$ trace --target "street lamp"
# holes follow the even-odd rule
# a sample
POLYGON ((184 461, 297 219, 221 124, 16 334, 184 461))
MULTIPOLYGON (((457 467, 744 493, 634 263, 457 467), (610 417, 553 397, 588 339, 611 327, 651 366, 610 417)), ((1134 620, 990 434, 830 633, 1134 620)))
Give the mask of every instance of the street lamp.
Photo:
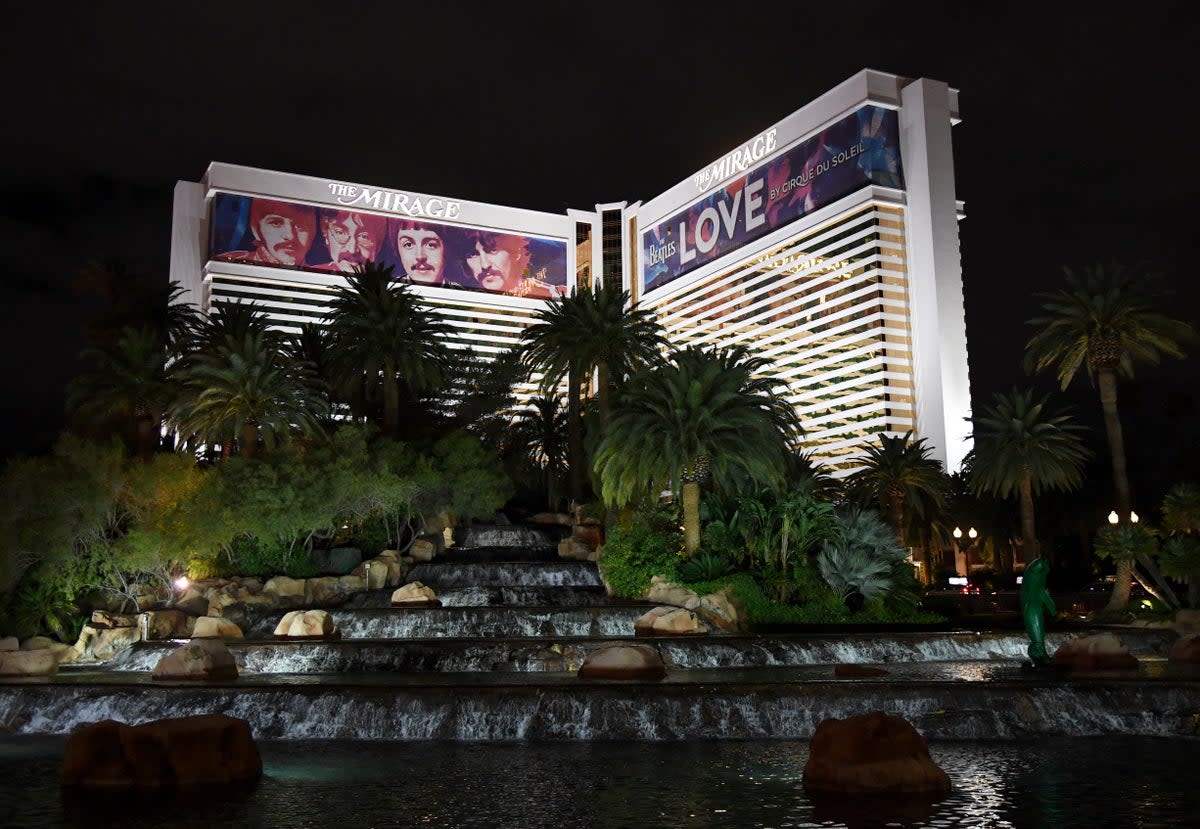
MULTIPOLYGON (((1118 524, 1120 519, 1118 513, 1114 510, 1109 512, 1108 519, 1109 524, 1114 525, 1118 524)), ((1135 524, 1139 522, 1139 517, 1136 512, 1132 511, 1130 513, 1130 523, 1135 524)))

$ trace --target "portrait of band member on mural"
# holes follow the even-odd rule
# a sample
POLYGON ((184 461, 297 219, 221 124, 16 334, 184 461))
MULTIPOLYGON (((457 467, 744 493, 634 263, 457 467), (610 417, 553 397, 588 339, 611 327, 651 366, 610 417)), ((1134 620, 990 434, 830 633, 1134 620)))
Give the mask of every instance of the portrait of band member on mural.
POLYGON ((566 294, 566 242, 334 208, 322 208, 290 202, 222 193, 213 199, 209 257, 217 261, 238 262, 309 271, 350 273, 368 262, 393 267, 394 278, 411 284, 480 291, 497 294, 545 299, 566 294))

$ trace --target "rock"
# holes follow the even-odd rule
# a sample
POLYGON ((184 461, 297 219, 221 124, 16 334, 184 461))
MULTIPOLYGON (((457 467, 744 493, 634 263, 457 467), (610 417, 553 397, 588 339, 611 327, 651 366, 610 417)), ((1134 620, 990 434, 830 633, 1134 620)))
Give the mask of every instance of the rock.
POLYGON ((845 719, 825 719, 818 725, 811 742, 809 756, 804 773, 805 788, 856 794, 904 793, 933 795, 949 793, 951 786, 949 777, 931 758, 925 741, 911 724, 902 718, 877 712, 845 719))
POLYGON ((372 559, 362 563, 359 567, 355 568, 352 574, 363 579, 365 589, 381 589, 387 586, 388 571, 387 560, 372 559))
POLYGON ((52 650, 48 648, 27 650, 11 650, 0 652, 0 676, 10 677, 31 676, 49 676, 57 673, 59 664, 58 655, 52 650))
POLYGON ((667 635, 674 636, 707 634, 708 630, 700 621, 694 612, 680 608, 673 608, 667 613, 653 620, 653 631, 655 635, 667 635))
POLYGON ((1066 642, 1054 653, 1053 660, 1073 671, 1081 672, 1103 670, 1133 670, 1138 668, 1137 659, 1131 655, 1128 648, 1120 643, 1116 636, 1109 632, 1072 639, 1066 642))
POLYGON ((604 531, 602 525, 582 524, 573 527, 571 538, 586 545, 590 550, 594 550, 603 544, 604 538, 604 531))
POLYGON ((136 615, 123 614, 114 613, 103 610, 96 610, 92 612, 90 623, 92 627, 99 628, 110 628, 137 627, 138 623, 136 615))
POLYGON ((147 640, 162 640, 189 637, 195 621, 182 611, 171 609, 169 610, 147 611, 147 640))
POLYGON ((1171 647, 1168 657, 1169 661, 1187 663, 1200 664, 1200 634, 1190 634, 1179 638, 1171 647))
POLYGON ((708 624, 721 630, 732 633, 742 633, 748 631, 749 625, 745 611, 740 602, 725 588, 717 592, 701 597, 695 612, 708 624))
MULTIPOLYGON (((696 609, 700 604, 700 598, 695 592, 665 580, 660 580, 656 582, 652 578, 652 584, 646 595, 646 599, 656 604, 672 605, 690 610, 696 609)), ((662 579, 656 575, 655 579, 662 579)))
POLYGON ((71 735, 65 748, 62 785, 102 788, 248 784, 258 780, 262 773, 261 756, 246 721, 218 714, 161 720, 133 727, 110 720, 88 725, 71 735))
POLYGON ((415 539, 410 547, 408 553, 411 558, 418 562, 427 562, 432 561, 436 553, 436 546, 425 537, 415 539))
POLYGON ((209 608, 209 600, 199 591, 194 588, 188 588, 178 600, 174 604, 175 608, 190 616, 198 617, 207 615, 209 608))
POLYGON ((16 651, 20 649, 20 644, 18 639, 14 636, 0 637, 0 652, 16 651))
POLYGON ((390 559, 386 560, 387 568, 387 576, 386 587, 395 587, 401 585, 408 572, 409 568, 408 564, 397 557, 396 559, 390 559))
POLYGON ((1175 613, 1173 625, 1176 631, 1182 635, 1186 635, 1194 633, 1200 633, 1200 609, 1180 609, 1175 613))
POLYGON ((560 541, 558 547, 558 554, 561 559, 571 560, 586 561, 591 560, 594 553, 594 549, 578 539, 571 536, 560 541))
POLYGON ((243 639, 244 635, 242 629, 228 619, 216 617, 203 616, 196 619, 195 625, 192 635, 192 639, 219 639, 223 640, 236 639, 243 639))
POLYGON ((342 547, 329 550, 327 572, 340 576, 348 574, 363 561, 363 555, 361 549, 350 547, 342 547))
POLYGON ((221 641, 212 639, 197 639, 184 644, 161 659, 151 675, 153 680, 226 680, 238 678, 238 671, 233 655, 221 641))
POLYGON ((267 581, 263 589, 264 593, 275 596, 282 606, 301 605, 305 603, 306 589, 306 582, 302 579, 296 579, 285 576, 276 576, 267 581))
POLYGON ((655 635, 654 626, 655 621, 667 614, 675 611, 678 608, 659 606, 651 609, 636 620, 634 624, 634 632, 636 636, 651 636, 655 635))
POLYGON ((555 525, 569 527, 575 522, 570 514, 549 512, 536 513, 529 519, 530 523, 546 525, 555 525))
POLYGON ((28 638, 21 643, 20 650, 42 650, 50 648, 53 644, 58 644, 54 639, 41 635, 28 638))
POLYGON ((340 634, 330 614, 323 610, 309 610, 288 612, 276 627, 274 635, 278 638, 313 640, 339 639, 340 634))
POLYGON ((638 644, 613 644, 599 647, 586 656, 578 671, 579 678, 591 679, 650 680, 663 679, 666 674, 665 665, 657 649, 650 645, 638 644))
POLYGON ((846 678, 860 678, 884 676, 890 674, 886 669, 858 664, 852 663, 842 663, 836 665, 834 670, 835 676, 846 678))
POLYGON ((391 603, 392 607, 440 607, 441 603, 432 589, 418 581, 403 585, 392 594, 391 603))
POLYGON ((306 581, 305 604, 311 606, 335 606, 343 603, 356 592, 362 589, 362 579, 354 576, 333 577, 311 578, 306 581))
POLYGON ((90 641, 87 649, 80 658, 104 661, 112 658, 131 647, 142 639, 138 628, 114 628, 99 630, 90 641))

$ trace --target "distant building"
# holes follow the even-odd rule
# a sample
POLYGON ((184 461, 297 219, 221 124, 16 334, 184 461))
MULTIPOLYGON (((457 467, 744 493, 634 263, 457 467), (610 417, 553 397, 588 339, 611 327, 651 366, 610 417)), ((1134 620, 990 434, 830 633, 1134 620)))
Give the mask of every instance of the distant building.
POLYGON ((958 468, 968 448, 969 385, 957 223, 962 216, 953 178, 951 126, 958 121, 958 92, 941 83, 864 70, 654 198, 552 214, 213 162, 201 181, 176 185, 170 274, 204 310, 221 299, 256 301, 282 329, 323 318, 332 291, 352 268, 365 260, 388 264, 454 327, 452 346, 493 354, 513 345, 549 297, 601 283, 630 290, 635 302, 656 312, 674 344, 743 345, 770 362, 769 372, 802 418, 808 448, 840 475, 852 469, 862 446, 880 431, 924 436, 951 471, 958 468))

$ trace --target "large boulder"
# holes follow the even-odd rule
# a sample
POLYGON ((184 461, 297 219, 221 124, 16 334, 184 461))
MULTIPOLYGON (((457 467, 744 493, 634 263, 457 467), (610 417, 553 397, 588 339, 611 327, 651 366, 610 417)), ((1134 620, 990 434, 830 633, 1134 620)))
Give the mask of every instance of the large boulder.
POLYGON ((235 659, 229 650, 221 641, 212 639, 199 639, 190 641, 163 657, 154 670, 152 676, 153 680, 187 680, 191 681, 236 679, 238 675, 235 659))
POLYGON ((425 537, 415 539, 409 549, 408 554, 414 561, 421 562, 431 562, 437 553, 437 548, 436 543, 425 537))
POLYGON ((579 539, 572 537, 561 539, 558 545, 558 553, 559 557, 566 560, 589 561, 598 560, 599 555, 595 549, 579 539))
POLYGON ((665 677, 666 671, 662 658, 657 649, 649 645, 616 643, 599 647, 584 658, 578 672, 579 678, 594 679, 641 680, 657 680, 665 677))
POLYGON ((20 644, 18 638, 14 636, 8 636, 4 637, 0 637, 0 652, 16 651, 20 649, 20 644))
POLYGON ((210 600, 199 590, 190 586, 174 603, 174 607, 190 616, 194 617, 207 615, 209 611, 210 600))
POLYGON ((1139 662, 1120 641, 1110 632, 1067 640, 1053 655, 1053 660, 1073 671, 1082 672, 1105 670, 1136 670, 1139 662))
POLYGON ((305 604, 311 606, 333 606, 341 604, 363 589, 363 580, 359 577, 351 575, 337 577, 310 578, 306 581, 305 604))
POLYGON ((645 597, 648 601, 661 605, 671 605, 694 611, 701 603, 700 597, 693 591, 673 583, 662 576, 654 576, 651 581, 651 585, 645 597))
POLYGON ((261 757, 247 722, 221 714, 213 714, 162 720, 133 726, 109 720, 88 725, 71 735, 65 749, 62 781, 65 786, 108 788, 248 784, 258 780, 262 773, 261 757))
POLYGON ((434 590, 418 581, 404 585, 393 592, 390 604, 394 607, 440 607, 441 603, 434 590))
POLYGON ((55 651, 49 648, 33 650, 14 650, 0 651, 0 677, 50 676, 57 673, 60 660, 55 651))
POLYGON ((573 527, 571 538, 585 545, 593 551, 602 545, 604 540, 604 529, 602 525, 596 524, 580 524, 573 527))
POLYGON ((227 640, 244 638, 244 634, 241 628, 228 619, 219 617, 203 616, 196 619, 195 625, 192 636, 193 639, 216 639, 227 640))
POLYGON ((714 593, 703 596, 694 611, 705 622, 711 626, 730 633, 740 633, 747 632, 749 628, 747 615, 741 603, 726 588, 714 593))
POLYGON ((340 638, 340 633, 329 613, 323 610, 309 610, 307 611, 291 611, 282 618, 274 632, 275 637, 298 640, 326 640, 340 638))
POLYGON ((193 619, 180 610, 169 609, 165 610, 150 611, 145 614, 147 621, 146 635, 148 640, 163 640, 190 637, 193 623, 193 619))
POLYGON ((138 622, 137 616, 132 614, 121 614, 103 610, 93 610, 89 624, 94 628, 107 628, 138 627, 138 622))
POLYGON ((131 647, 141 640, 140 631, 134 626, 133 628, 118 628, 97 630, 88 643, 87 649, 80 654, 80 658, 101 661, 106 661, 131 647))
POLYGON ((528 519, 530 523, 545 525, 555 525, 569 527, 575 522, 571 515, 565 513, 543 512, 535 514, 528 519))
POLYGON ((365 589, 374 590, 381 589, 387 586, 388 569, 386 560, 370 559, 355 568, 351 574, 363 578, 365 589))
POLYGON ((283 607, 304 605, 306 592, 306 584, 304 579, 297 579, 284 576, 275 576, 267 581, 263 590, 264 594, 275 597, 278 606, 283 607))
POLYGON ((841 719, 825 719, 818 725, 811 742, 809 756, 804 772, 804 786, 815 790, 853 794, 916 794, 935 795, 948 793, 951 788, 950 778, 931 758, 925 741, 911 724, 902 718, 877 711, 869 714, 841 719))
POLYGON ((1191 634, 1179 638, 1170 649, 1168 659, 1172 662, 1200 664, 1200 634, 1191 634))
POLYGON ((709 632, 694 612, 680 608, 667 606, 654 608, 635 621, 635 635, 644 636, 680 636, 705 634, 709 632))

